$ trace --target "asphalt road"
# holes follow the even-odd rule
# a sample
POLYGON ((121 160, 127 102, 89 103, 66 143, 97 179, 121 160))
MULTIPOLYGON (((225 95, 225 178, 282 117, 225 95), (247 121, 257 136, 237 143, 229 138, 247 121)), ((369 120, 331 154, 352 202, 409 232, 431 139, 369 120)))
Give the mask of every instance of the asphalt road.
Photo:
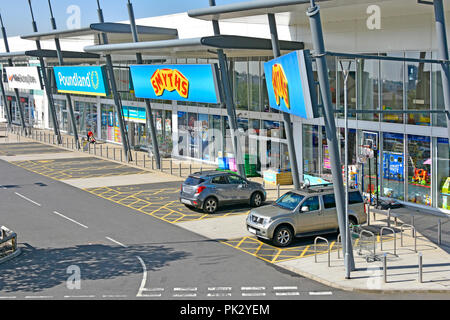
POLYGON ((443 298, 439 295, 393 295, 365 294, 339 291, 292 273, 215 241, 203 237, 171 224, 104 199, 82 190, 24 169, 0 160, 0 225, 4 225, 17 232, 19 245, 23 252, 19 257, 0 265, 0 299, 68 299, 197 299, 201 300, 216 299, 353 299, 406 299, 443 298))

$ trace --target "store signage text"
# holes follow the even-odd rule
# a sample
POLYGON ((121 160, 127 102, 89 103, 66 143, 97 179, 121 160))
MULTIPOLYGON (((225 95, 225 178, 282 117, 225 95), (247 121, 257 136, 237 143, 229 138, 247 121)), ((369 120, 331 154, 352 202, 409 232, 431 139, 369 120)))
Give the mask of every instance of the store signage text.
POLYGON ((211 103, 215 104, 220 103, 221 99, 219 92, 217 76, 218 70, 217 65, 213 64, 178 64, 174 65, 130 65, 131 80, 135 96, 139 98, 156 99, 179 101, 207 103, 211 103))
POLYGON ((151 78, 151 82, 156 96, 162 96, 165 90, 166 90, 171 92, 175 90, 180 96, 184 98, 188 98, 189 81, 179 70, 175 69, 157 69, 153 74, 151 78))
POLYGON ((83 94, 90 95, 107 96, 109 92, 105 75, 104 68, 100 66, 79 66, 77 67, 54 67, 54 73, 57 86, 58 92, 65 93, 83 94))
POLYGON ((41 90, 42 88, 40 79, 39 70, 37 67, 4 67, 7 75, 8 83, 11 88, 20 89, 30 89, 41 90))

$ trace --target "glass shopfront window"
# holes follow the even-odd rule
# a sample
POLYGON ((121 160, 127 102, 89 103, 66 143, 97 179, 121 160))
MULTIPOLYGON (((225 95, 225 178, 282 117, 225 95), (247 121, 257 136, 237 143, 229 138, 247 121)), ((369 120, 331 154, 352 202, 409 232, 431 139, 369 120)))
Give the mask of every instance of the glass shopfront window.
POLYGON ((78 127, 78 133, 81 135, 87 135, 87 132, 92 131, 94 134, 94 136, 97 136, 97 105, 94 103, 90 103, 86 102, 76 101, 74 106, 74 110, 76 122, 78 127))
POLYGON ((303 141, 302 145, 303 149, 303 172, 307 174, 312 175, 319 176, 320 172, 319 171, 319 133, 317 125, 311 125, 303 124, 302 131, 303 129, 303 141))
MULTIPOLYGON (((407 109, 416 110, 430 110, 430 105, 431 103, 430 98, 431 64, 427 63, 418 63, 408 62, 406 67, 407 73, 406 85, 407 91, 407 109)), ((421 113, 419 114, 412 114, 406 115, 408 124, 429 126, 431 123, 429 113, 421 113)), ((424 52, 413 53, 407 52, 405 57, 410 58, 431 59, 431 54, 424 52)))
POLYGON ((259 61, 249 61, 249 95, 250 93, 249 99, 250 103, 249 104, 249 111, 261 111, 261 107, 260 96, 261 92, 260 88, 261 84, 261 72, 260 65, 259 61))
MULTIPOLYGON (((388 61, 384 60, 380 62, 381 66, 381 89, 382 87, 381 102, 382 110, 403 110, 404 99, 403 98, 404 76, 404 63, 396 61, 388 61)), ((383 116, 383 122, 399 123, 403 123, 403 114, 395 113, 390 114, 386 113, 383 116)), ((400 57, 404 57, 404 53, 400 53, 396 54, 390 54, 387 56, 400 57)))
POLYGON ((445 138, 436 138, 437 152, 437 172, 436 176, 437 192, 437 206, 440 208, 450 210, 450 161, 449 140, 445 138))
POLYGON ((404 200, 404 168, 405 164, 404 149, 404 138, 403 134, 389 133, 383 133, 383 155, 380 164, 382 168, 383 189, 381 193, 382 196, 393 198, 400 200, 404 200))
POLYGON ((67 132, 68 130, 68 118, 66 106, 66 100, 54 99, 54 104, 56 115, 57 115, 57 119, 60 129, 67 132))
POLYGON ((235 96, 235 103, 237 109, 248 110, 249 108, 249 94, 248 87, 249 89, 248 81, 249 73, 248 66, 248 62, 245 58, 245 60, 233 60, 233 79, 234 87, 233 91, 235 96))
MULTIPOLYGON (((337 60, 337 70, 338 90, 336 99, 340 99, 339 100, 338 108, 343 110, 345 105, 344 96, 345 92, 344 87, 344 71, 348 70, 349 72, 347 79, 347 105, 348 109, 356 109, 356 64, 355 60, 337 60)), ((352 113, 348 113, 348 119, 356 119, 356 114, 352 113)), ((344 113, 338 113, 340 119, 345 117, 344 113)), ((328 67, 332 70, 330 66, 328 67)))
POLYGON ((102 104, 101 107, 101 116, 102 120, 101 133, 102 139, 112 142, 121 142, 121 137, 120 130, 117 117, 114 106, 102 104))
MULTIPOLYGON (((357 84, 358 92, 358 109, 365 110, 375 110, 379 109, 379 104, 378 100, 379 94, 379 61, 375 60, 357 59, 358 86, 357 84)), ((379 121, 380 118, 378 113, 362 113, 358 115, 358 120, 375 121, 379 121)))
POLYGON ((430 137, 412 135, 408 135, 408 186, 407 184, 408 192, 408 201, 424 205, 431 206, 431 166, 430 137))
MULTIPOLYGON (((439 64, 432 64, 432 100, 433 102, 432 109, 437 110, 445 110, 445 106, 444 102, 442 80, 441 72, 442 68, 439 64)), ((433 126, 446 127, 447 125, 446 117, 441 114, 433 114, 433 126)), ((433 52, 431 57, 436 60, 438 57, 437 53, 433 52)))

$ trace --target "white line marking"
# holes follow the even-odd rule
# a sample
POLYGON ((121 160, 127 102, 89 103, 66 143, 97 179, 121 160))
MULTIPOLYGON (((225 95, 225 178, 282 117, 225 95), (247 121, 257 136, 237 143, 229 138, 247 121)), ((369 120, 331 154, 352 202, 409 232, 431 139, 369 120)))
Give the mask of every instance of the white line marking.
POLYGON ((232 289, 232 287, 208 287, 208 291, 231 291, 232 289))
POLYGON ((197 288, 195 287, 193 288, 174 288, 174 291, 197 291, 197 288))
POLYGON ((64 296, 64 298, 95 298, 95 295, 80 295, 78 296, 64 296))
POLYGON ((59 215, 61 217, 66 219, 83 227, 87 229, 88 228, 87 226, 80 223, 75 220, 72 219, 56 211, 53 211, 53 213, 59 215))
POLYGON ((142 288, 142 291, 156 292, 157 291, 163 291, 166 289, 162 288, 142 288))
POLYGON ((160 297, 163 295, 161 294, 143 294, 138 297, 160 297))
POLYGON ((273 287, 274 290, 298 290, 298 287, 296 286, 280 286, 276 287, 273 287))
POLYGON ((136 297, 141 297, 143 296, 142 293, 143 290, 147 280, 147 270, 144 262, 141 257, 137 256, 137 257, 141 264, 143 269, 143 277, 137 294, 136 297))
POLYGON ((267 294, 265 293, 242 293, 242 296, 264 296, 267 294))
POLYGON ((191 293, 189 294, 174 294, 173 297, 184 297, 182 298, 187 297, 195 297, 198 295, 195 293, 191 293))
POLYGON ((15 192, 16 195, 34 204, 38 206, 40 206, 42 205, 32 200, 21 194, 17 192, 15 192))
POLYGON ((207 297, 229 297, 233 295, 230 293, 209 293, 208 292, 207 297))
POLYGON ((102 295, 103 298, 125 298, 128 296, 126 295, 102 295))
POLYGON ((127 246, 121 243, 120 242, 113 239, 109 237, 104 237, 107 239, 121 246, 126 248, 127 246))
POLYGON ((330 291, 326 291, 322 292, 309 292, 309 295, 330 295, 334 294, 330 291))
POLYGON ((53 298, 53 296, 25 296, 25 299, 44 299, 53 298))
POLYGON ((266 290, 266 288, 264 287, 241 287, 242 292, 243 291, 258 290, 266 290))
POLYGON ((275 295, 278 296, 297 296, 301 294, 298 292, 276 292, 275 295))
POLYGON ((0 296, 0 299, 15 299, 18 297, 14 296, 0 296))

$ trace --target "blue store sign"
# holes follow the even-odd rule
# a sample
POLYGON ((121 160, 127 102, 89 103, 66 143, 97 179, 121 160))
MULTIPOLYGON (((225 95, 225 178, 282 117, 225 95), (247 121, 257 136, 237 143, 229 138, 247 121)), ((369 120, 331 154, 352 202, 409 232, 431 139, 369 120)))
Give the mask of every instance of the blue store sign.
POLYGON ((57 87, 59 93, 65 93, 89 95, 102 96, 108 96, 110 92, 106 76, 106 71, 104 66, 64 66, 62 67, 53 67, 54 74, 57 87))
POLYGON ((209 103, 219 103, 221 102, 218 86, 217 76, 218 72, 217 65, 213 64, 189 64, 181 65, 131 65, 130 68, 133 87, 136 97, 141 98, 170 100, 209 103))
POLYGON ((266 77, 266 83, 270 107, 276 109, 304 118, 308 119, 317 117, 317 101, 314 91, 314 85, 311 61, 309 51, 304 50, 295 51, 264 63, 264 69, 266 77))

